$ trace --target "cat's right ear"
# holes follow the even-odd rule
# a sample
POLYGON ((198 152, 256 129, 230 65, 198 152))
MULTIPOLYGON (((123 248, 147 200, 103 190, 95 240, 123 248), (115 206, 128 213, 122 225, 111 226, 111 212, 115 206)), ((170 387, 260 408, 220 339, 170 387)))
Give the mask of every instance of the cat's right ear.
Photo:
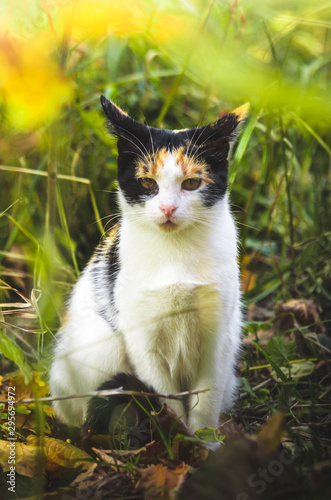
POLYGON ((124 148, 131 150, 139 150, 140 148, 139 144, 144 143, 149 136, 149 132, 147 126, 133 119, 120 108, 103 96, 100 97, 100 98, 103 109, 108 120, 107 125, 108 130, 110 133, 118 138, 118 147, 119 151, 124 148))

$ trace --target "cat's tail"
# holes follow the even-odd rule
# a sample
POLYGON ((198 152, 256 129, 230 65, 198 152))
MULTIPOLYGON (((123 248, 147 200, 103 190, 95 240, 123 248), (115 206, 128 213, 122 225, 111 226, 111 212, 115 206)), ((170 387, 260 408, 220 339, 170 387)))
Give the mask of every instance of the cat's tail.
MULTIPOLYGON (((131 447, 138 447, 142 446, 151 440, 151 434, 155 427, 152 420, 149 416, 151 412, 158 413, 161 408, 161 404, 156 396, 141 396, 123 395, 119 394, 111 396, 95 396, 90 399, 88 406, 87 417, 84 425, 85 431, 92 431, 98 434, 111 434, 117 439, 129 441, 131 447)), ((100 386, 97 390, 109 390, 121 388, 126 391, 142 392, 147 393, 156 393, 152 387, 145 384, 135 376, 127 373, 119 373, 111 379, 100 386)))

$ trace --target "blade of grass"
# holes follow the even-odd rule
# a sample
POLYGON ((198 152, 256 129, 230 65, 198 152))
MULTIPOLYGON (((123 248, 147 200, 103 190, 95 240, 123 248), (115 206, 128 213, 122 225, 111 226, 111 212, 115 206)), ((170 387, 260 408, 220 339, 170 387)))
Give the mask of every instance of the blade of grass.
MULTIPOLYGON (((56 179, 66 180, 74 182, 79 182, 88 186, 88 188, 94 213, 101 235, 105 234, 104 233, 104 229, 102 224, 100 220, 101 219, 92 187, 90 179, 69 175, 58 174, 56 179)), ((33 175, 48 177, 48 172, 19 167, 15 167, 0 165, 0 170, 12 172, 19 172, 28 174, 33 175)))
POLYGON ((62 198, 59 186, 57 186, 56 194, 57 196, 57 203, 61 224, 66 235, 67 240, 67 244, 70 250, 73 263, 76 272, 76 276, 78 279, 80 274, 75 253, 75 246, 70 236, 67 220, 65 212, 62 198))
MULTIPOLYGON (((262 349, 256 342, 252 341, 252 344, 261 352, 273 369, 277 375, 280 380, 285 383, 290 383, 291 381, 285 374, 278 365, 267 352, 262 349)), ((302 402, 302 398, 300 394, 295 387, 294 389, 293 387, 293 392, 297 398, 302 402)))

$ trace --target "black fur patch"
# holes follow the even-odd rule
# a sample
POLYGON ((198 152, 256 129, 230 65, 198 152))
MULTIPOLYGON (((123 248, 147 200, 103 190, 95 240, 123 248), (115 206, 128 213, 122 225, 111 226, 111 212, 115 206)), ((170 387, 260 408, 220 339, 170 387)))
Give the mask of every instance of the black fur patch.
POLYGON ((98 312, 110 325, 115 332, 117 329, 117 325, 115 324, 117 313, 114 302, 114 289, 118 273, 120 269, 119 256, 119 230, 118 230, 111 245, 110 246, 107 239, 98 246, 91 268, 95 285, 96 283, 95 292, 96 296, 99 298, 98 305, 103 304, 103 295, 106 289, 108 295, 107 306, 101 307, 98 312))
MULTIPOLYGON (((117 436, 120 430, 125 433, 130 442, 131 446, 136 447, 142 446, 150 440, 151 420, 130 395, 116 395, 107 397, 94 397, 89 400, 87 418, 83 428, 86 430, 91 430, 96 433, 101 434, 113 434, 117 436), (122 416, 121 415, 127 404, 130 404, 122 416)), ((121 387, 126 390, 150 393, 155 392, 152 387, 146 385, 135 376, 125 373, 119 373, 110 380, 101 385, 97 390, 108 390, 117 389, 121 387)), ((152 411, 159 412, 161 408, 161 404, 157 398, 152 396, 148 398, 137 396, 136 399, 149 413, 152 411)))

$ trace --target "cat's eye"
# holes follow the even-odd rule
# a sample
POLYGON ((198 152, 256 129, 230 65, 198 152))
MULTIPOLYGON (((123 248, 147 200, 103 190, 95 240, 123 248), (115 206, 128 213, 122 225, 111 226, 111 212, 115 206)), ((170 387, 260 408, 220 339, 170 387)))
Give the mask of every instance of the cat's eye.
POLYGON ((155 180, 151 178, 147 178, 139 178, 139 182, 142 187, 147 190, 152 190, 156 188, 157 186, 157 184, 155 180))
POLYGON ((199 188, 201 184, 201 179, 197 178, 191 178, 184 180, 181 187, 185 190, 191 191, 195 190, 199 188))

